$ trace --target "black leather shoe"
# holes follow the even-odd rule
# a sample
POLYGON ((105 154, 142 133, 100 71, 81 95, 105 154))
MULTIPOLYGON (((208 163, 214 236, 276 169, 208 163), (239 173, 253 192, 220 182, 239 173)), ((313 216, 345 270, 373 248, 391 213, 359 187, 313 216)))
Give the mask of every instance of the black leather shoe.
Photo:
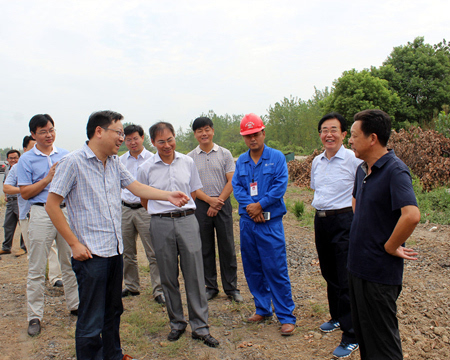
POLYGON ((205 335, 199 335, 195 333, 192 333, 192 339, 197 340, 202 340, 204 343, 205 344, 210 347, 218 347, 219 345, 219 341, 218 341, 209 334, 205 335))
POLYGON ((62 280, 57 280, 53 286, 56 287, 61 288, 63 287, 63 283, 62 280))
POLYGON ((139 291, 135 292, 133 292, 127 289, 124 289, 122 292, 122 298, 127 297, 131 295, 132 296, 136 296, 140 295, 140 292, 139 291))
POLYGON ((218 295, 218 291, 210 290, 206 290, 206 296, 208 301, 213 299, 214 298, 218 295))
POLYGON ((167 338, 170 341, 177 341, 185 331, 185 329, 181 330, 172 329, 169 334, 167 338))
POLYGON ((41 330, 40 320, 36 318, 29 321, 28 331, 28 335, 31 336, 35 336, 39 334, 41 330))
POLYGON ((228 293, 228 298, 235 301, 237 303, 243 302, 244 300, 242 296, 239 292, 234 292, 229 294, 228 293))
POLYGON ((164 295, 159 295, 155 297, 155 300, 158 304, 163 305, 165 304, 165 299, 164 295))
POLYGON ((76 310, 72 310, 71 309, 70 314, 74 316, 78 316, 78 309, 74 309, 76 310))

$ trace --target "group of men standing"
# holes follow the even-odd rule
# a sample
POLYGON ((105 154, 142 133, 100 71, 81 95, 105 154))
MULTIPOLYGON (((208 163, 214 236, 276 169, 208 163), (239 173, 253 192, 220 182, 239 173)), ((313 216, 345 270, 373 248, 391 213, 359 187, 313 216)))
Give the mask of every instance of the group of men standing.
MULTIPOLYGON (((57 244, 67 305, 73 315, 77 315, 76 350, 78 359, 133 359, 121 351, 119 330, 123 297, 140 295, 136 241, 139 234, 147 256, 155 301, 166 305, 170 323, 169 341, 177 341, 188 327, 183 312, 178 279, 179 265, 184 277, 192 337, 214 348, 220 344, 209 332, 207 302, 218 295, 215 240, 217 238, 222 286, 227 297, 237 302, 243 302, 237 283, 237 264, 234 243, 230 196, 232 192, 239 203, 241 252, 245 276, 257 309, 248 322, 262 322, 273 315, 272 306, 281 324, 281 335, 288 336, 294 334, 296 321, 286 258, 286 249, 282 219, 287 210, 283 200, 288 181, 287 165, 283 153, 265 145, 265 125, 256 114, 248 114, 241 120, 240 132, 249 150, 240 156, 235 165, 230 152, 213 142, 214 130, 212 121, 205 117, 198 118, 191 124, 199 146, 186 155, 176 152, 175 132, 171 123, 159 122, 150 127, 150 140, 157 151, 154 155, 144 148, 144 131, 139 125, 122 126, 122 114, 110 111, 92 113, 87 125, 87 141, 81 149, 70 153, 53 145, 56 133, 53 119, 48 115, 36 115, 30 121, 31 135, 36 143, 13 168, 16 173, 20 195, 31 206, 28 233, 29 270, 27 279, 28 333, 33 336, 41 331, 46 260, 53 241, 57 244), (129 151, 119 158, 115 155, 124 141, 129 151)), ((343 330, 342 341, 333 353, 338 358, 347 357, 360 346, 362 359, 400 359, 402 355, 396 315, 395 302, 401 290, 403 259, 413 259, 417 253, 402 246, 420 219, 407 167, 386 146, 391 126, 389 116, 380 110, 368 110, 355 115, 349 142, 354 152, 343 147, 347 129, 345 118, 336 113, 328 114, 319 121, 318 128, 325 152, 314 159, 311 171, 311 186, 315 191, 313 205, 316 209, 315 226, 316 244, 322 273, 326 281, 331 320, 319 326, 321 331, 343 330)))

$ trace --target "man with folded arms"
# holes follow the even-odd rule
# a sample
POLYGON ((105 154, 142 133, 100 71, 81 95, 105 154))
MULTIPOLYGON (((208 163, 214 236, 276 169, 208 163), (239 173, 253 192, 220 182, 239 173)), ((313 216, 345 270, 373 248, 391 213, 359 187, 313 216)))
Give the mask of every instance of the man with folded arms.
POLYGON ((227 297, 237 302, 244 301, 237 287, 237 265, 233 229, 232 207, 230 197, 232 190, 231 180, 235 169, 235 164, 230 151, 218 145, 213 142, 214 130, 212 120, 206 117, 198 117, 191 125, 199 145, 187 155, 193 158, 199 173, 203 188, 196 191, 196 209, 195 214, 199 223, 201 237, 207 299, 210 300, 216 296, 219 291, 217 280, 215 238, 217 237, 222 285, 227 297))

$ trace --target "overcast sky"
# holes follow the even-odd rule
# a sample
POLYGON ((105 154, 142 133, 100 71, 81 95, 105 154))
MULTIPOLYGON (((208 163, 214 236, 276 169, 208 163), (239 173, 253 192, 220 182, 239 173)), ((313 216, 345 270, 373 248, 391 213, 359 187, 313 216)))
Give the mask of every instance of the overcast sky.
POLYGON ((290 95, 307 100, 313 95, 315 87, 321 90, 328 86, 346 70, 380 66, 395 46, 404 45, 418 36, 424 36, 427 43, 436 44, 450 34, 449 0, 346 1, 222 0, 210 1, 76 0, 16 0, 0 0, 0 147, 20 147, 23 136, 29 133, 28 122, 33 115, 46 112, 54 118, 57 131, 56 145, 71 150, 79 148, 86 139, 85 130, 88 115, 94 111, 109 109, 122 113, 126 121, 142 125, 147 133, 150 125, 159 120, 170 121, 177 128, 187 128, 191 120, 211 109, 220 115, 254 113, 265 115, 270 106, 290 95))

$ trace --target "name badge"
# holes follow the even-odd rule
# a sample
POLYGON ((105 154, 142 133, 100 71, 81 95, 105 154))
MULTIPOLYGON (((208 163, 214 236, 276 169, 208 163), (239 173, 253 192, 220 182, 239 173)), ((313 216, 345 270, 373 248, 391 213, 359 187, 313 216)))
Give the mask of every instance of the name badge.
POLYGON ((250 183, 250 195, 252 196, 256 196, 258 195, 257 182, 253 182, 255 183, 250 183))

